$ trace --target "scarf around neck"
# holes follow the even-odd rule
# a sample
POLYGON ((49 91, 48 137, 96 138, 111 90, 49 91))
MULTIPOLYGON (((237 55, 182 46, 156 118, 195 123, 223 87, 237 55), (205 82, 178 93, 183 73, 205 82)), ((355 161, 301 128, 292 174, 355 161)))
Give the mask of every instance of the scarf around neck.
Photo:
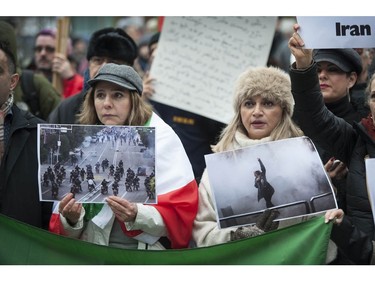
POLYGON ((248 136, 247 136, 241 132, 237 131, 235 134, 234 142, 233 145, 233 149, 236 149, 249 146, 260 144, 272 141, 271 138, 272 137, 267 137, 260 139, 249 139, 248 136))

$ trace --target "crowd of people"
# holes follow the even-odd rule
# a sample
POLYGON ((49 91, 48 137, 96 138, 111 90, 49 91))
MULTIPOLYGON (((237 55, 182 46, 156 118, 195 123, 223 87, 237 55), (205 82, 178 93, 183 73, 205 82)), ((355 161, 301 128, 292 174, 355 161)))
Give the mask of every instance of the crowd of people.
POLYGON ((227 125, 191 112, 153 101, 152 96, 157 94, 153 87, 154 80, 148 72, 156 53, 162 30, 149 37, 147 41, 134 38, 121 27, 108 27, 95 31, 91 36, 86 50, 80 53, 81 69, 71 49, 67 54, 56 53, 56 34, 50 30, 42 29, 35 38, 34 57, 28 70, 21 70, 17 60, 17 44, 14 28, 8 23, 0 20, 0 179, 0 213, 55 233, 102 245, 127 249, 142 249, 155 250, 210 246, 255 236, 301 222, 306 218, 298 218, 286 222, 277 220, 279 213, 271 198, 275 190, 266 180, 264 163, 258 158, 260 169, 254 172, 255 186, 258 190, 258 200, 266 200, 266 210, 258 216, 256 225, 222 228, 218 227, 212 190, 203 155, 242 148, 289 138, 307 136, 314 142, 336 193, 338 208, 325 212, 325 222, 333 224, 326 264, 375 264, 374 244, 375 233, 372 209, 367 189, 365 159, 375 158, 375 82, 373 49, 305 49, 303 40, 298 33, 300 26, 295 24, 289 38, 282 41, 265 66, 248 69, 241 74, 235 86, 233 99, 234 115, 227 125), (103 204, 84 204, 76 202, 73 192, 68 194, 54 206, 49 202, 39 202, 37 142, 37 123, 59 124, 156 126, 156 168, 150 181, 157 184, 157 204, 150 205, 131 202, 111 194, 103 204), (63 81, 63 91, 59 92, 51 85, 51 75, 56 72, 63 81), (277 59, 275 53, 292 55, 294 62, 285 67, 285 57, 277 59), (31 84, 21 81, 32 68, 31 84), (338 166, 333 166, 336 159, 340 160, 338 166), (140 57, 140 48, 145 54, 140 57), (33 94, 29 99, 25 93, 33 94))

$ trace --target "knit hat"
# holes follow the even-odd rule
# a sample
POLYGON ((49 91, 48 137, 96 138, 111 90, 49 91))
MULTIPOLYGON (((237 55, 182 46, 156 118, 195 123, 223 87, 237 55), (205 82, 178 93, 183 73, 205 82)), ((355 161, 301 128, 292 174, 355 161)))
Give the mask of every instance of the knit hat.
POLYGON ((313 51, 313 56, 315 61, 318 62, 326 61, 334 64, 338 67, 343 71, 348 73, 353 71, 357 73, 358 77, 362 71, 362 63, 360 55, 353 49, 317 49, 313 51))
POLYGON ((234 108, 236 112, 240 108, 242 103, 246 100, 253 97, 260 96, 280 104, 286 111, 292 117, 294 108, 294 100, 291 91, 291 84, 289 75, 284 71, 278 68, 270 66, 272 67, 263 67, 251 68, 242 73, 237 81, 234 94, 234 108))
POLYGON ((114 64, 115 63, 109 63, 103 65, 98 72, 96 76, 92 79, 87 82, 91 86, 100 81, 105 81, 113 83, 132 91, 137 91, 138 95, 142 95, 143 87, 142 80, 138 73, 130 66, 114 64))
POLYGON ((119 28, 115 28, 109 27, 94 32, 89 42, 87 53, 87 60, 94 56, 105 57, 117 60, 124 60, 127 64, 132 66, 138 54, 137 46, 133 39, 123 30, 119 28))
POLYGON ((13 56, 15 64, 16 65, 18 64, 17 51, 17 47, 16 36, 14 28, 10 24, 5 21, 0 21, 0 40, 1 42, 5 42, 8 46, 10 51, 13 56))

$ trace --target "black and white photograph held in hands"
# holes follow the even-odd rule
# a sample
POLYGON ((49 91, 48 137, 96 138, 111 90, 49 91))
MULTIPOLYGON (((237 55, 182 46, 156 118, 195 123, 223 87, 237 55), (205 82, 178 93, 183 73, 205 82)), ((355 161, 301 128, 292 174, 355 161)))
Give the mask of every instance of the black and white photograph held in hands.
POLYGON ((279 212, 276 220, 282 220, 321 213, 327 210, 337 208, 336 198, 331 184, 314 144, 308 137, 299 137, 256 145, 236 150, 205 155, 208 175, 215 201, 218 225, 222 228, 254 224, 258 216, 266 209, 275 209, 279 212))
POLYGON ((155 189, 155 127, 131 126, 78 125, 38 124, 38 131, 39 188, 41 201, 59 201, 69 192, 73 193, 78 202, 87 203, 104 203, 107 196, 112 195, 118 196, 133 202, 155 204, 157 196, 155 189))

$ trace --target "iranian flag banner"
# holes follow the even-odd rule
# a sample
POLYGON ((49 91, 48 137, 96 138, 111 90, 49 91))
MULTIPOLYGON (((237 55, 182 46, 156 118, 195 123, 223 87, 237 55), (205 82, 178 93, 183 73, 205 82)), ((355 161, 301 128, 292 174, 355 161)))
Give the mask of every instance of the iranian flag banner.
POLYGON ((209 247, 158 251, 136 250, 127 250, 98 245, 59 235, 28 225, 0 214, 0 264, 5 265, 295 265, 299 264, 308 265, 315 265, 324 264, 332 225, 324 223, 324 217, 317 217, 295 225, 255 237, 209 247))

